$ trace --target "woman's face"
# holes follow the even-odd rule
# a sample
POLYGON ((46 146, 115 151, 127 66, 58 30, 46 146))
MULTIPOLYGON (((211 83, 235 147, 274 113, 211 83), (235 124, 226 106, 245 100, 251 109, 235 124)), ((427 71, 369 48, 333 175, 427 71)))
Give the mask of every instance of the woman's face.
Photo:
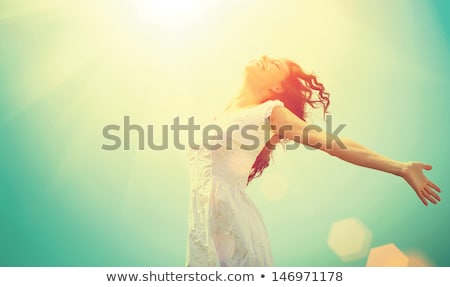
POLYGON ((283 91, 282 83, 289 75, 290 71, 285 59, 282 58, 278 59, 272 59, 264 55, 258 59, 251 61, 246 67, 246 79, 247 83, 257 90, 262 91, 268 90, 273 92, 280 93, 283 91))

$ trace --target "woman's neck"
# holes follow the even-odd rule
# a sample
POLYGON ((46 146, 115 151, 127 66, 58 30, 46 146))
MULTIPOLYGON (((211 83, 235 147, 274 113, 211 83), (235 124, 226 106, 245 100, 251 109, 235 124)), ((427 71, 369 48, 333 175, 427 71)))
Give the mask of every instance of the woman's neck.
POLYGON ((232 99, 232 100, 225 110, 239 109, 246 108, 258 105, 265 101, 269 99, 269 96, 267 92, 257 91, 246 85, 245 84, 235 98, 232 99))

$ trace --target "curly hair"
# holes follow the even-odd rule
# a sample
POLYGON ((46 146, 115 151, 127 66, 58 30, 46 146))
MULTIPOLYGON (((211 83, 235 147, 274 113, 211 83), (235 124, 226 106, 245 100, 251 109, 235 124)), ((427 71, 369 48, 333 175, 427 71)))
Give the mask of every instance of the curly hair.
MULTIPOLYGON (((283 92, 279 94, 274 94, 274 98, 281 100, 286 108, 288 109, 301 119, 305 121, 305 109, 308 105, 314 108, 322 107, 324 116, 327 112, 330 102, 329 93, 325 91, 324 85, 318 81, 315 75, 305 73, 299 65, 292 61, 286 60, 290 72, 286 79, 282 82, 283 92)), ((268 166, 272 157, 272 153, 274 149, 274 145, 269 140, 256 159, 249 174, 247 184, 249 184, 254 178, 259 177, 268 166)), ((282 138, 275 134, 275 142, 279 142, 282 138)))

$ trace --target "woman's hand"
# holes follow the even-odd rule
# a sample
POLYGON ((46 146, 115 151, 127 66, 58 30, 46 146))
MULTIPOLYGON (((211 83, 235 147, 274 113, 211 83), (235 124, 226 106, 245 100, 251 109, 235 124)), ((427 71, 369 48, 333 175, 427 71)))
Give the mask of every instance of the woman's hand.
POLYGON ((425 206, 429 206, 427 200, 435 204, 440 200, 438 193, 441 192, 440 188, 426 177, 423 172, 423 169, 427 170, 431 170, 433 166, 419 162, 406 162, 404 170, 401 176, 405 179, 408 184, 412 187, 425 206))

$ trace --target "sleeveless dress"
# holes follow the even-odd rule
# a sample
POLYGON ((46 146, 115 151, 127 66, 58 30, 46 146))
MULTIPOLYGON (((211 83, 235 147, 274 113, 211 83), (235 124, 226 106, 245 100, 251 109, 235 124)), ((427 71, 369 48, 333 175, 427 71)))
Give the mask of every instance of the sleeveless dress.
MULTIPOLYGON (((229 112, 215 118, 208 124, 208 139, 203 138, 198 148, 190 148, 187 153, 190 170, 190 193, 187 250, 185 266, 194 266, 198 267, 209 266, 273 266, 273 259, 267 231, 260 213, 256 206, 245 191, 249 174, 254 162, 270 137, 269 118, 273 108, 277 106, 284 106, 280 100, 271 100, 253 107, 229 112), (220 135, 218 129, 222 130, 223 135, 215 137, 212 135, 220 135)), ((201 133, 206 134, 204 125, 201 133)))

